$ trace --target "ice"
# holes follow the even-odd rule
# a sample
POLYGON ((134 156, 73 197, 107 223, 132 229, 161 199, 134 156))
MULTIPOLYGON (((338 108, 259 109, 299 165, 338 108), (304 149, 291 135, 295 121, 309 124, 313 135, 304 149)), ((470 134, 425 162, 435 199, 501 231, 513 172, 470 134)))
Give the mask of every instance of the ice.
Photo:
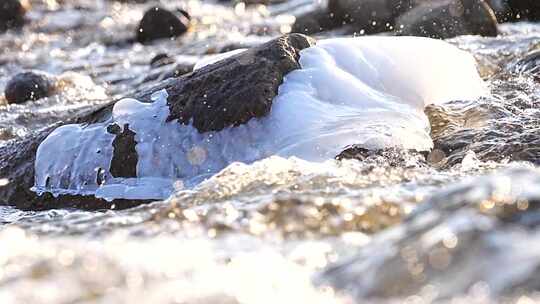
MULTIPOLYGON (((109 121, 88 126, 68 125, 56 129, 38 148, 36 159, 35 191, 40 193, 93 195, 110 200, 116 198, 139 199, 165 199, 179 184, 189 187, 235 162, 251 163, 269 156, 295 157, 314 162, 324 161, 334 157, 347 147, 356 144, 373 149, 388 147, 422 150, 430 150, 433 144, 429 134, 429 123, 422 110, 427 104, 445 102, 458 99, 471 99, 488 94, 471 55, 443 41, 409 37, 365 37, 361 38, 342 38, 319 41, 318 45, 301 51, 301 68, 286 75, 268 116, 251 120, 246 124, 216 132, 199 133, 194 127, 166 120, 169 114, 166 90, 152 95, 153 103, 143 103, 134 99, 124 99, 115 104, 109 121), (134 131, 138 158, 136 178, 114 178, 109 172, 113 151, 112 145, 115 135, 108 133, 107 128, 111 123, 134 131)), ((199 67, 216 61, 200 62, 199 67)))

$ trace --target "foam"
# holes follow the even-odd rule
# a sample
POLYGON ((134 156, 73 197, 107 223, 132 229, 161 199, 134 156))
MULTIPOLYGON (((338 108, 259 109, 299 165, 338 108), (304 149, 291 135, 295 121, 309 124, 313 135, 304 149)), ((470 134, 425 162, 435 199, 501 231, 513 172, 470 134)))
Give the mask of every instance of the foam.
MULTIPOLYGON (((250 163, 274 155, 285 157, 295 156, 313 162, 320 162, 334 157, 349 145, 360 144, 368 148, 398 147, 408 149, 427 150, 432 147, 428 121, 422 110, 427 104, 474 98, 487 94, 484 84, 477 72, 473 56, 443 41, 408 37, 364 37, 321 40, 318 45, 302 51, 300 61, 302 68, 287 74, 268 116, 260 119, 253 119, 241 126, 227 128, 219 132, 200 133, 190 125, 182 125, 175 121, 168 122, 167 91, 160 91, 152 96, 154 103, 143 103, 133 99, 120 100, 114 107, 111 118, 105 122, 87 126, 67 125, 56 129, 38 148, 35 165, 36 171, 34 191, 40 193, 93 195, 110 200, 116 198, 139 199, 165 199, 174 191, 192 186, 234 162, 250 163), (137 178, 115 178, 108 172, 113 154, 112 143, 115 136, 106 132, 107 126, 113 123, 123 127, 126 123, 135 134, 137 157, 137 178)), ((212 63, 203 61, 199 66, 212 63)))

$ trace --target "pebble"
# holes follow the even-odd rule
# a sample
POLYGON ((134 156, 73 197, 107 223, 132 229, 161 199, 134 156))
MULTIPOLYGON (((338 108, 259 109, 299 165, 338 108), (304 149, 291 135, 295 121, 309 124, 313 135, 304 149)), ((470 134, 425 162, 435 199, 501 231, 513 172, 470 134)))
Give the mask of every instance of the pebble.
POLYGON ((21 103, 32 100, 36 100, 50 96, 54 93, 55 87, 55 81, 53 77, 41 72, 32 71, 16 74, 7 84, 5 90, 5 97, 8 103, 21 103))

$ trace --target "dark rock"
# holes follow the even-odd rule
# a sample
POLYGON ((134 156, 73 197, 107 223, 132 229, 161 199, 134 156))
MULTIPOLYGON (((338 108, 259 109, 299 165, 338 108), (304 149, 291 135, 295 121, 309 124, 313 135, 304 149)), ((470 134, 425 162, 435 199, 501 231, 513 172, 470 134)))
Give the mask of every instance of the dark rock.
MULTIPOLYGON (((182 62, 174 65, 169 64, 161 66, 155 66, 153 71, 152 71, 143 79, 143 83, 147 83, 153 81, 161 81, 165 79, 171 78, 175 78, 188 73, 192 72, 194 67, 195 63, 186 62, 182 62)), ((157 64, 162 64, 158 62, 157 64)))
POLYGON ((394 18, 395 19, 413 8, 421 2, 423 0, 388 0, 388 4, 387 7, 389 7, 391 11, 394 18))
POLYGON ((179 77, 179 76, 187 74, 193 71, 193 69, 194 65, 180 63, 175 65, 173 69, 167 73, 165 73, 163 79, 165 79, 173 77, 179 77))
POLYGON ((396 24, 397 34, 404 35, 421 36, 440 39, 446 39, 461 35, 470 35, 495 36, 498 34, 497 21, 494 13, 488 5, 482 0, 443 0, 439 1, 428 1, 424 2, 398 18, 396 24))
POLYGON ((508 0, 508 5, 515 16, 519 16, 518 20, 519 19, 525 19, 531 21, 540 21, 540 1, 534 0, 508 0))
POLYGON ((398 16, 416 5, 417 0, 329 0, 328 5, 302 15, 297 17, 295 24, 293 26, 292 31, 301 33, 310 34, 333 29, 348 25, 349 31, 359 34, 371 34, 389 31, 393 31, 395 20, 398 16))
POLYGON ((115 134, 116 136, 112 143, 113 147, 113 155, 110 166, 109 171, 113 177, 133 178, 137 177, 137 172, 136 174, 138 159, 138 155, 135 147, 137 143, 135 140, 135 135, 136 133, 129 129, 129 124, 124 125, 123 132, 118 125, 115 124, 110 126, 107 130, 110 134, 115 134))
POLYGON ((494 12, 499 23, 514 21, 516 20, 516 17, 514 13, 510 8, 507 0, 485 0, 487 4, 491 7, 494 12))
POLYGON ((392 11, 393 1, 369 0, 357 0, 353 1, 349 0, 329 0, 329 9, 339 21, 342 25, 349 24, 353 24, 355 29, 364 33, 369 34, 392 30, 391 26, 394 22, 394 12, 392 11))
POLYGON ((55 92, 55 80, 49 75, 39 72, 31 71, 33 72, 25 72, 15 75, 7 84, 5 90, 5 98, 10 103, 22 103, 31 100, 36 100, 50 96, 55 92))
POLYGON ((322 8, 305 14, 297 17, 295 22, 292 27, 291 31, 294 33, 312 34, 329 30, 339 27, 341 25, 338 19, 325 8, 322 8))
POLYGON ((492 7, 496 14, 497 18, 499 22, 513 22, 525 20, 532 21, 540 21, 540 1, 532 0, 486 0, 488 4, 492 7))
POLYGON ((314 41, 304 35, 292 34, 274 40, 213 64, 204 67, 186 76, 173 87, 168 90, 169 96, 168 100, 171 112, 168 120, 178 119, 183 124, 192 123, 199 132, 218 131, 228 126, 235 126, 245 123, 252 118, 265 116, 270 110, 273 98, 277 95, 278 88, 287 73, 300 67, 298 62, 299 51, 312 45, 314 41))
POLYGON ((174 58, 171 57, 164 53, 160 53, 151 59, 150 64, 153 68, 159 67, 167 65, 172 64, 175 62, 174 58))
POLYGON ((6 31, 8 29, 22 26, 25 21, 24 17, 27 9, 23 6, 19 0, 2 0, 0 3, 0 32, 6 31))
POLYGON ((146 11, 137 29, 136 36, 137 41, 141 43, 148 43, 157 39, 177 37, 187 32, 190 22, 189 15, 183 10, 174 11, 172 12, 160 7, 153 7, 146 11))
POLYGON ((498 97, 486 97, 472 102, 460 101, 450 102, 443 105, 428 105, 424 111, 429 119, 431 127, 431 136, 434 142, 434 148, 444 158, 436 166, 442 168, 449 168, 460 165, 467 156, 474 152, 474 157, 483 162, 492 162, 520 161, 540 165, 540 137, 538 132, 539 120, 537 99, 532 93, 537 85, 534 81, 524 81, 522 76, 505 72, 491 76, 490 81, 493 85, 492 96, 498 97), (515 89, 519 91, 520 97, 516 97, 515 89))
POLYGON ((183 15, 183 16, 189 20, 191 20, 191 15, 185 10, 181 9, 177 8, 179 9, 176 9, 176 11, 183 15))
MULTIPOLYGON (((285 74, 299 67, 299 51, 314 44, 314 40, 298 33, 284 36, 225 60, 204 67, 196 71, 178 78, 171 78, 151 88, 135 94, 133 97, 150 103, 153 92, 165 89, 170 93, 168 99, 171 110, 171 119, 180 118, 181 123, 188 123, 191 118, 200 132, 219 130, 227 126, 241 124, 253 117, 263 116, 270 110, 272 101, 285 74)), ((0 178, 8 178, 9 184, 0 187, 0 205, 8 205, 27 210, 38 210, 51 208, 72 207, 87 209, 128 208, 149 201, 123 200, 116 200, 109 202, 90 196, 61 196, 57 198, 47 195, 39 196, 29 190, 34 184, 34 163, 38 146, 53 130, 61 125, 70 123, 89 124, 106 121, 110 116, 115 100, 111 103, 54 126, 17 142, 12 142, 0 148, 0 178)), ((127 140, 117 141, 115 148, 133 152, 134 143, 133 134, 127 134, 127 140), (125 147, 121 147, 121 143, 125 143, 125 147)), ((112 126, 109 131, 119 133, 121 128, 112 126)), ((128 167, 133 168, 133 161, 128 167)))

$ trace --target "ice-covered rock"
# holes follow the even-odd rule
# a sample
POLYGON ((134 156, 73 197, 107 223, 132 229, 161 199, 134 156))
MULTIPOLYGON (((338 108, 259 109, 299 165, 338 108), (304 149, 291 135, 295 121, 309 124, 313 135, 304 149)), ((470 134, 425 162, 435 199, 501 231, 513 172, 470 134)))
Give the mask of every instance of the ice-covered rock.
POLYGON ((372 37, 321 40, 317 45, 303 50, 299 61, 302 68, 287 73, 269 112, 265 117, 253 117, 245 123, 226 127, 220 130, 201 131, 191 124, 183 124, 171 119, 170 101, 165 89, 153 95, 154 103, 144 103, 134 99, 124 99, 115 104, 111 118, 104 122, 88 125, 67 125, 59 128, 50 134, 37 150, 35 191, 57 194, 93 195, 107 199, 164 199, 177 187, 189 186, 235 162, 249 163, 273 155, 288 157, 294 156, 310 161, 323 161, 334 157, 350 145, 360 145, 370 149, 393 147, 423 151, 432 148, 428 122, 423 110, 426 105, 460 99, 471 99, 487 94, 484 84, 477 72, 472 56, 445 42, 423 38, 403 37, 372 37))

